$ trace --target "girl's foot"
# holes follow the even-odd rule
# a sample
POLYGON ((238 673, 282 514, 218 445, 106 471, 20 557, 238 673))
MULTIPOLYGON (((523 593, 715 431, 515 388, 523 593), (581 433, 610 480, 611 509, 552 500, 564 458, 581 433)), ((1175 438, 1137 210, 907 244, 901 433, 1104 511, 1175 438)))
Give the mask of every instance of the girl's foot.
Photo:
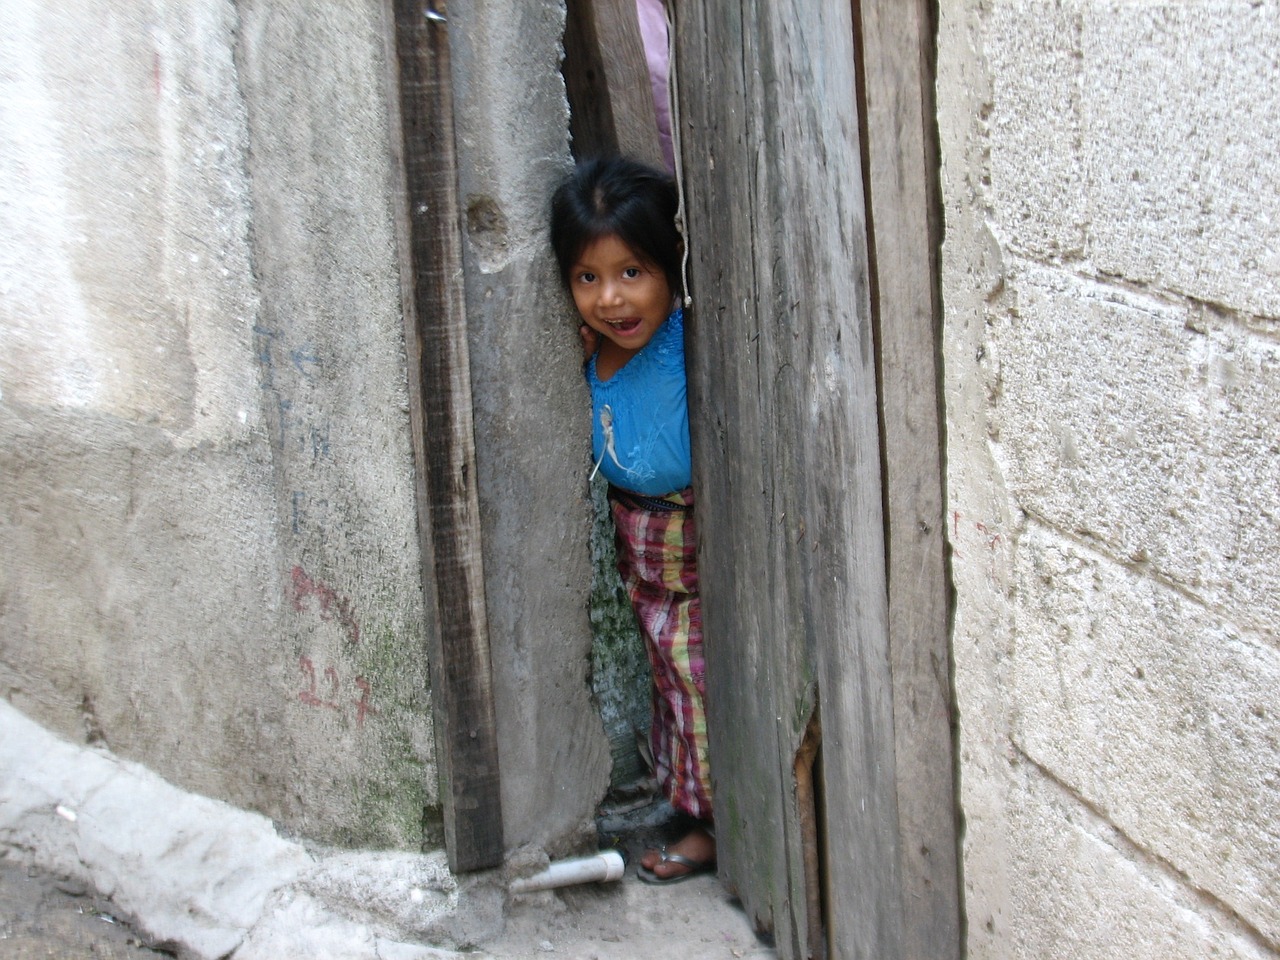
POLYGON ((703 827, 696 827, 681 839, 665 848, 667 855, 677 855, 682 860, 663 859, 662 851, 657 849, 647 850, 640 859, 641 868, 649 873, 658 882, 669 882, 697 872, 703 872, 714 865, 716 858, 716 844, 713 836, 703 827))

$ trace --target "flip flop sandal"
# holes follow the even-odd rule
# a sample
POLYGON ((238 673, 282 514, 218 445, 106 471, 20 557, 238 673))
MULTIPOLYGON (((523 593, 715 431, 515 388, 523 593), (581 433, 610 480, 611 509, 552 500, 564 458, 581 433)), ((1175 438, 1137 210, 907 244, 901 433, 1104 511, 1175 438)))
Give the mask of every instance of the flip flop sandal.
POLYGON ((637 878, 646 883, 656 885, 674 884, 688 879, 699 874, 715 870, 716 863, 714 859, 706 861, 697 861, 679 854, 671 853, 664 846, 659 848, 660 862, 677 864, 689 868, 685 872, 666 877, 659 876, 643 866, 637 867, 637 878))

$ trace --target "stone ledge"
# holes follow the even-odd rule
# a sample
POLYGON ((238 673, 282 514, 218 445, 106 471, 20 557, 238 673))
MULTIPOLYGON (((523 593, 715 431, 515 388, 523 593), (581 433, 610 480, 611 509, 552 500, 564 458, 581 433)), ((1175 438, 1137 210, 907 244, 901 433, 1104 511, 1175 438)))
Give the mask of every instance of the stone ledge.
POLYGON ((501 929, 501 890, 483 877, 462 887, 449 872, 442 853, 313 852, 279 835, 268 818, 178 789, 144 767, 101 750, 74 745, 52 734, 0 699, 0 844, 26 861, 92 886, 106 896, 154 942, 201 960, 263 960, 295 955, 338 960, 429 960, 461 954, 423 945, 428 941, 450 946, 471 944, 501 929))

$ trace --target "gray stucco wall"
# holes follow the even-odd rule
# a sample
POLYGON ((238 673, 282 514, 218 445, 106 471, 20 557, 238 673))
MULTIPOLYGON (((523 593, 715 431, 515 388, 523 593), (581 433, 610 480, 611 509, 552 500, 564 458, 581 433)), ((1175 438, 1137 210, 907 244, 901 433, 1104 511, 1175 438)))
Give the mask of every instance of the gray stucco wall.
POLYGON ((490 638, 497 702, 505 837, 509 848, 531 843, 561 853, 595 843, 594 810, 609 781, 609 747, 589 685, 591 637, 587 605, 590 586, 589 400, 582 376, 575 313, 556 276, 547 233, 549 194, 570 168, 567 104, 559 70, 565 9, 558 0, 491 5, 468 1, 449 4, 461 196, 466 212, 464 259, 490 638))
POLYGON ((1280 955, 1280 492, 1280 130, 1280 5, 1274 2, 996 2, 942 6, 938 95, 947 226, 943 257, 949 512, 956 590, 955 655, 970 957, 1260 958, 1280 955))
POLYGON ((308 837, 351 844, 410 847, 433 842, 434 766, 416 530, 392 202, 382 4, 181 2, 96 4, 3 0, 0 48, 0 401, 0 684, 10 702, 63 735, 102 744, 189 789, 259 810, 308 837))

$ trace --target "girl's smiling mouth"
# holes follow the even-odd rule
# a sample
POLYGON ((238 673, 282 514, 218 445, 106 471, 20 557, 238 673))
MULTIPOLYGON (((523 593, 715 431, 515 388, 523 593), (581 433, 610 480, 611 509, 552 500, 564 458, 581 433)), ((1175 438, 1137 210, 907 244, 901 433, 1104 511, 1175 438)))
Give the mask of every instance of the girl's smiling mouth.
POLYGON ((610 319, 603 321, 620 334, 626 334, 634 332, 640 325, 643 320, 639 317, 628 317, 617 319, 610 319))

